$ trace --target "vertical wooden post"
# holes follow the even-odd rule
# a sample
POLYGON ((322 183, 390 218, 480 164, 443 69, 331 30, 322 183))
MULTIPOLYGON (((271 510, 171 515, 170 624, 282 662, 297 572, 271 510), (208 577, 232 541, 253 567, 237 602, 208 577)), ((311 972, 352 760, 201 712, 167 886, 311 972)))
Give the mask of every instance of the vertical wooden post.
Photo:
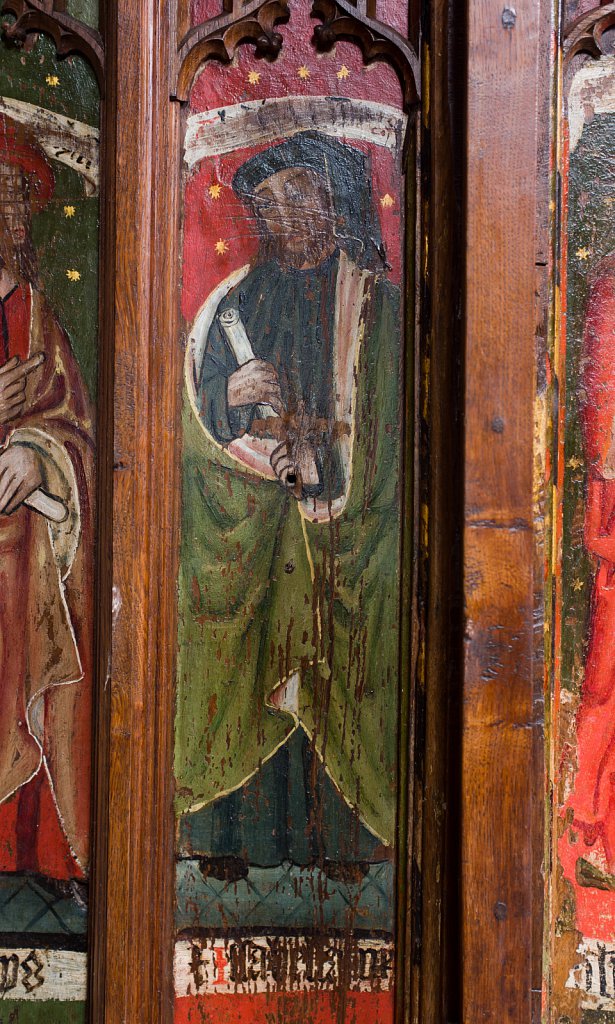
POLYGON ((534 915, 541 913, 542 893, 536 890, 534 859, 536 822, 533 682, 535 585, 532 479, 535 372, 537 175, 538 101, 549 82, 539 59, 541 5, 531 0, 471 0, 467 5, 468 20, 466 162, 464 595, 465 607, 462 766, 462 957, 463 1021, 472 1024, 484 1021, 520 1024, 531 1020, 533 965, 540 952, 532 943, 534 915))
POLYGON ((175 273, 178 230, 175 217, 179 161, 169 83, 170 49, 173 44, 171 5, 153 0, 118 0, 105 6, 108 90, 104 119, 103 290, 104 325, 102 395, 108 434, 100 439, 101 452, 112 445, 114 466, 103 467, 101 489, 105 503, 101 532, 100 575, 111 583, 112 621, 108 629, 103 612, 99 632, 100 705, 97 741, 96 859, 91 929, 91 1019, 102 1024, 143 1021, 152 1024, 172 1020, 173 904, 173 835, 171 805, 172 776, 173 656, 175 648, 176 511, 178 500, 174 435, 178 387, 175 273))

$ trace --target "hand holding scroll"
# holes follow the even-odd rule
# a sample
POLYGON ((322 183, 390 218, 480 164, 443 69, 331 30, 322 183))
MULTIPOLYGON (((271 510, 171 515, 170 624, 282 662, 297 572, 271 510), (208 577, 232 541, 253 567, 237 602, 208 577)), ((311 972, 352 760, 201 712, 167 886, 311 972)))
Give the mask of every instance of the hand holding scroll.
MULTIPOLYGON (((229 407, 239 407, 254 404, 260 417, 281 416, 285 413, 277 371, 271 363, 257 358, 238 311, 234 309, 227 309, 219 315, 219 322, 239 367, 227 380, 227 399, 229 407)), ((319 486, 319 476, 313 448, 307 441, 298 444, 290 439, 281 443, 273 452, 270 460, 271 466, 279 481, 300 501, 304 495, 304 487, 319 486)))
POLYGON ((276 370, 270 363, 256 358, 240 366, 228 379, 227 392, 227 399, 229 407, 238 407, 256 404, 269 405, 279 416, 283 411, 283 407, 279 382, 276 370))
POLYGON ((10 445, 0 453, 0 513, 10 515, 43 485, 43 474, 40 456, 31 448, 20 445, 10 445))

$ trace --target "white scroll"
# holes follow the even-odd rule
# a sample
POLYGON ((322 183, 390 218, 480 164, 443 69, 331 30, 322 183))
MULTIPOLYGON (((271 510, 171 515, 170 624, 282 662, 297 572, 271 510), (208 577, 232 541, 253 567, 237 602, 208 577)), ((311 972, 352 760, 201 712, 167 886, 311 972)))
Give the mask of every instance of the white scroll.
POLYGON ((23 503, 32 510, 42 515, 52 522, 58 524, 64 522, 68 515, 68 511, 62 501, 55 497, 48 494, 40 489, 36 489, 23 503))

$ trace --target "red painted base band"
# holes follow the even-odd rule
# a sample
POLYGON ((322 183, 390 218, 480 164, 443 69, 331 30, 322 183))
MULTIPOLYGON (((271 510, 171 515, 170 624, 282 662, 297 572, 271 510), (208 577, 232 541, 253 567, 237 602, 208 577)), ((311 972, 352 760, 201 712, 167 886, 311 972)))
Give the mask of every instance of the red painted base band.
POLYGON ((392 992, 363 993, 330 993, 311 992, 276 993, 257 995, 246 995, 240 994, 177 998, 175 1005, 175 1024, 256 1024, 324 1024, 393 1024, 394 1014, 394 998, 392 992))

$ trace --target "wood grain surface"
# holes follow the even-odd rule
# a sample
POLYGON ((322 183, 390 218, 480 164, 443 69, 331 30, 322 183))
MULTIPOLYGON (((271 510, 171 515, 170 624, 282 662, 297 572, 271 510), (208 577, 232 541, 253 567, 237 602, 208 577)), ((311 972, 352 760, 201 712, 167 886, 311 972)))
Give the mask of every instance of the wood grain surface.
POLYGON ((171 802, 171 749, 175 636, 176 516, 175 405, 178 388, 171 351, 177 334, 174 280, 178 231, 168 199, 177 189, 179 150, 168 86, 169 5, 150 0, 120 0, 107 6, 105 36, 110 68, 104 126, 105 214, 103 257, 105 347, 102 372, 103 437, 113 453, 112 477, 103 467, 101 485, 110 515, 101 537, 101 577, 113 586, 110 594, 103 581, 99 638, 100 707, 97 734, 98 748, 95 887, 91 929, 91 1019, 100 1022, 155 1022, 172 1019, 172 916, 173 866, 171 802), (111 624, 104 611, 112 606, 111 624))
POLYGON ((547 85, 539 56, 542 7, 529 0, 508 7, 497 0, 468 3, 467 123, 466 128, 466 212, 464 592, 465 607, 462 766, 462 1020, 467 1021, 530 1022, 536 958, 533 919, 541 913, 542 897, 534 869, 536 846, 535 733, 540 727, 533 700, 535 574, 532 486, 536 316, 538 99, 547 85))

